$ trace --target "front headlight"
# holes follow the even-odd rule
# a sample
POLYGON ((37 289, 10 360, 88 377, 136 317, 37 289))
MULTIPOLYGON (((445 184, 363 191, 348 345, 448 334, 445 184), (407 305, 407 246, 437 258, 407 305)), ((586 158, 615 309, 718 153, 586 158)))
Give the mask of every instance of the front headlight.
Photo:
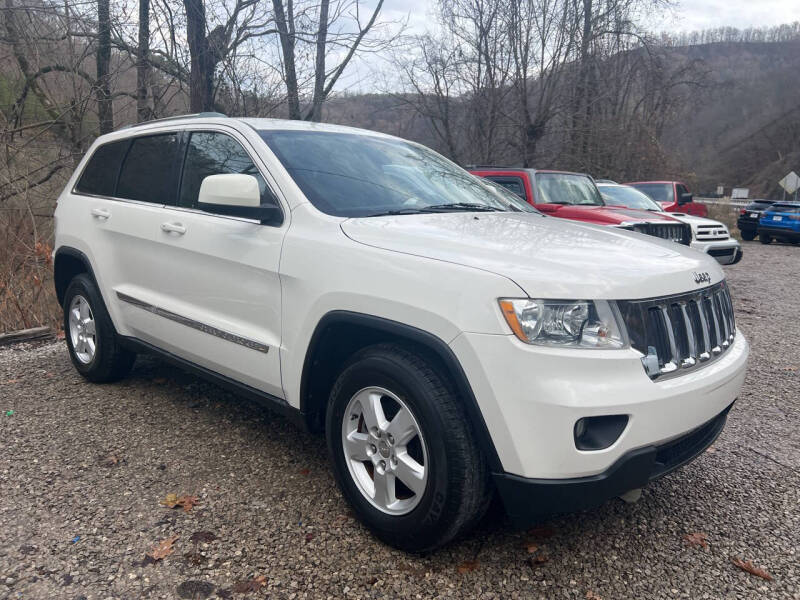
POLYGON ((498 300, 504 318, 516 336, 525 343, 534 344, 589 348, 622 348, 626 346, 626 340, 615 311, 609 301, 521 299, 509 299, 503 298, 498 300))

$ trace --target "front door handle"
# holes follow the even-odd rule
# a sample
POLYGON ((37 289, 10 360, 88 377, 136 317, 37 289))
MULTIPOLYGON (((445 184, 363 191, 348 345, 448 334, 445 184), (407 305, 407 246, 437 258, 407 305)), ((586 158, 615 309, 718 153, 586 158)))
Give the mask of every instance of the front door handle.
POLYGON ((161 230, 166 233, 175 233, 181 235, 186 234, 186 227, 179 223, 173 223, 167 222, 161 224, 161 230))
POLYGON ((108 210, 100 208, 95 208, 90 211, 92 216, 98 219, 103 220, 110 218, 111 214, 108 210))

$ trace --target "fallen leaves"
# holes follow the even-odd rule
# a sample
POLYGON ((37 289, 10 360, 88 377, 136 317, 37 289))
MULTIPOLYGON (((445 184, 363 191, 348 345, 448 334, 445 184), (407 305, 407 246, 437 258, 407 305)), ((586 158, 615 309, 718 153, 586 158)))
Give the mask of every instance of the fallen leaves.
POLYGON ((586 600, 602 600, 604 599, 600 596, 594 593, 590 590, 587 590, 586 594, 585 596, 586 600))
POLYGON ((234 584, 231 590, 235 593, 244 594, 257 591, 266 585, 267 580, 266 576, 260 575, 246 581, 241 581, 234 584))
POLYGON ((308 542, 309 542, 314 538, 314 534, 310 532, 305 534, 305 541, 308 542))
POLYGON ((306 468, 303 468, 298 472, 302 475, 306 476, 310 474, 310 469, 306 468))
POLYGON ((744 571, 768 581, 773 581, 773 577, 768 572, 761 568, 755 566, 749 561, 747 561, 731 555, 730 560, 735 566, 744 571))
POLYGON ((197 504, 199 500, 197 496, 185 495, 177 496, 179 495, 170 492, 164 499, 160 501, 160 504, 169 508, 181 507, 186 513, 190 512, 193 506, 197 504))
POLYGON ((480 565, 479 561, 476 559, 474 560, 469 560, 465 561, 458 565, 458 572, 461 574, 465 574, 474 571, 478 569, 480 565))
POLYGON ((536 544, 530 543, 529 542, 526 546, 527 551, 529 554, 533 554, 537 552, 539 548, 536 544))
POLYGON ((153 547, 150 551, 146 553, 146 559, 149 558, 151 562, 156 562, 162 560, 174 552, 174 543, 179 538, 178 534, 161 541, 153 547))
POLYGON ((535 565, 543 564, 549 561, 549 555, 543 551, 536 554, 529 559, 532 566, 535 565))
POLYGON ((705 533, 699 532, 695 532, 684 535, 684 539, 689 547, 697 547, 708 548, 707 537, 705 533))

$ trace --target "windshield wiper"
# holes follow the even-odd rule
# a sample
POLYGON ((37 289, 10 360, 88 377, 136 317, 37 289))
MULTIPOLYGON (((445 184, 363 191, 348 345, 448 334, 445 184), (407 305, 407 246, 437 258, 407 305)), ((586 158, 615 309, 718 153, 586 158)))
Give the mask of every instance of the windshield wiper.
POLYGON ((459 203, 453 203, 430 205, 424 208, 427 210, 436 211, 446 211, 450 210, 459 211, 482 211, 487 212, 502 211, 502 209, 488 205, 475 203, 457 202, 459 203))
POLYGON ((402 215, 408 215, 428 213, 439 212, 435 211, 428 210, 428 206, 423 208, 406 208, 390 210, 385 211, 371 214, 364 216, 371 217, 387 216, 402 215))

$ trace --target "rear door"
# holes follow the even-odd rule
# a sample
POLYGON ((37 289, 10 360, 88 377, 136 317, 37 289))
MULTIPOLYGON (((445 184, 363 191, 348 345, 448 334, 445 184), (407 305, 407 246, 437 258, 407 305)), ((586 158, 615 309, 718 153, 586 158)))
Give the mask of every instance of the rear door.
POLYGON ((155 233, 163 219, 163 206, 175 200, 177 189, 178 133, 162 132, 111 142, 97 149, 78 181, 74 193, 82 198, 79 217, 85 222, 84 230, 90 239, 91 257, 102 295, 120 334, 137 336, 157 328, 158 320, 152 313, 134 309, 131 305, 120 300, 120 293, 125 291, 145 300, 153 297, 158 292, 153 287, 152 275, 161 265, 161 258, 154 247, 155 233))
POLYGON ((259 180, 263 203, 280 204, 272 190, 276 189, 247 139, 233 128, 211 129, 184 131, 182 172, 177 203, 164 207, 161 220, 155 230, 159 267, 151 273, 152 286, 159 291, 149 303, 159 316, 159 328, 147 332, 148 341, 189 361, 273 395, 283 397, 280 379, 279 349, 281 336, 281 291, 278 271, 283 237, 288 227, 288 215, 279 226, 263 225, 255 220, 212 214, 198 205, 197 198, 202 179, 210 175, 232 173, 251 174, 259 180))

